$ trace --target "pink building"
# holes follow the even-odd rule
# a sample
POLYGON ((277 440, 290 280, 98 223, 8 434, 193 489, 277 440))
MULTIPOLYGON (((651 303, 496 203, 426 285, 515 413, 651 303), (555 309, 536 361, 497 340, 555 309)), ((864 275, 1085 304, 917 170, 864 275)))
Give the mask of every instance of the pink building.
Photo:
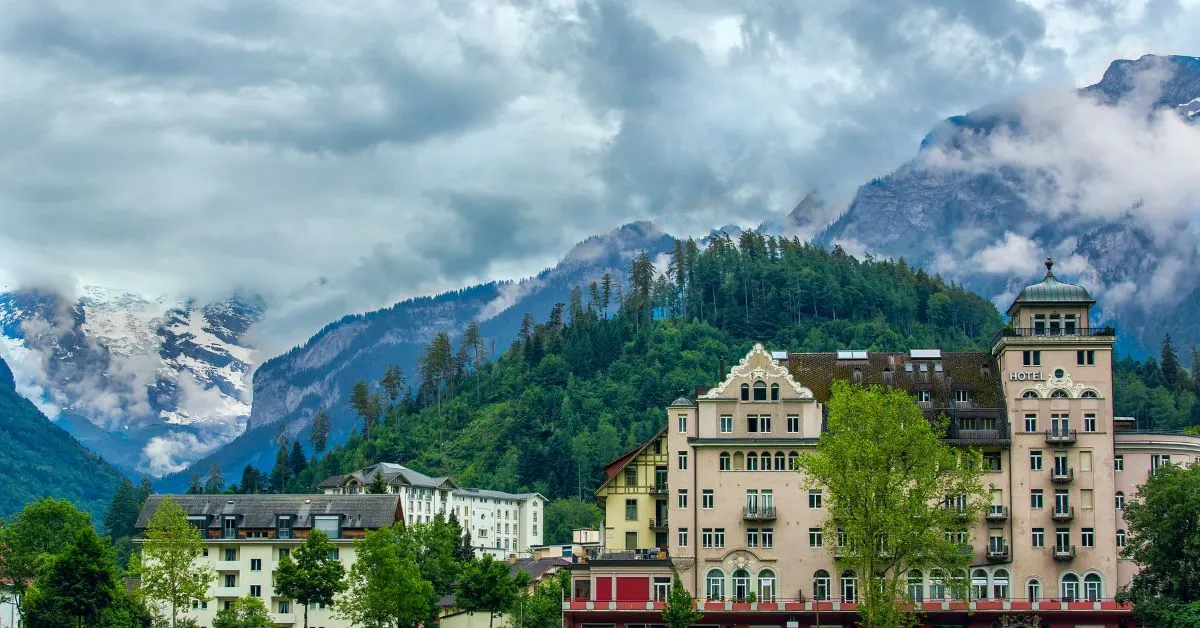
POLYGON ((1118 588, 1129 581, 1136 566, 1118 557, 1126 537, 1121 508, 1157 465, 1200 460, 1200 437, 1138 432, 1130 420, 1113 417, 1111 364, 1114 329, 1089 327, 1092 299, 1082 287, 1057 281, 1048 260, 1045 280, 1023 289, 1008 311, 1012 323, 998 334, 989 353, 953 353, 930 349, 905 352, 769 353, 759 344, 713 388, 699 390, 695 399, 679 398, 667 410, 669 548, 599 555, 575 568, 573 598, 564 603, 566 625, 591 628, 661 624, 660 608, 674 572, 700 601, 705 614, 699 626, 846 626, 855 623, 858 575, 837 565, 838 539, 825 538, 823 495, 792 470, 793 460, 819 437, 831 384, 835 378, 908 390, 931 417, 944 412, 952 418, 947 442, 983 450, 992 503, 984 519, 960 539, 972 556, 967 599, 950 599, 942 572, 908 573, 909 592, 933 626, 1132 626, 1130 611, 1111 600, 1118 588))

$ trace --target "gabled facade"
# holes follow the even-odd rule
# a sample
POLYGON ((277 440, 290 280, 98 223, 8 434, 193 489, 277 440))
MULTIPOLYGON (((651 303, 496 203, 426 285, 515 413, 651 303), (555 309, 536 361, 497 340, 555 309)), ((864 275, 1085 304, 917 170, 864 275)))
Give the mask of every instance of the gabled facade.
POLYGON ((665 550, 669 544, 668 463, 666 429, 647 441, 609 462, 605 468, 606 480, 594 493, 597 504, 604 510, 603 535, 603 549, 608 552, 655 553, 665 550))

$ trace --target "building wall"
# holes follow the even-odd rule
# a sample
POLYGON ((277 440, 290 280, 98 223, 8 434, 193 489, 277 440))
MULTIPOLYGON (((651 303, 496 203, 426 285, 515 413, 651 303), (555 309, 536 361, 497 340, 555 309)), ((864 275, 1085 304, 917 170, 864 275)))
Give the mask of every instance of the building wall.
MULTIPOLYGON (((668 493, 659 492, 655 476, 657 468, 669 469, 666 437, 660 435, 648 443, 610 478, 596 493, 596 498, 604 510, 603 545, 606 551, 620 551, 666 547, 668 528, 658 525, 658 508, 666 508, 668 493), (626 504, 629 499, 637 506, 634 518, 628 518, 626 504), (633 535, 633 547, 628 547, 629 535, 633 535), (632 483, 626 473, 631 473, 635 476, 632 483)), ((668 517, 661 517, 669 520, 669 510, 664 510, 668 517)))
POLYGON ((478 555, 490 554, 497 558, 504 558, 514 553, 520 557, 530 557, 530 547, 541 544, 544 537, 544 520, 545 500, 541 495, 524 496, 486 493, 478 496, 464 490, 454 493, 454 512, 471 534, 471 541, 478 555))

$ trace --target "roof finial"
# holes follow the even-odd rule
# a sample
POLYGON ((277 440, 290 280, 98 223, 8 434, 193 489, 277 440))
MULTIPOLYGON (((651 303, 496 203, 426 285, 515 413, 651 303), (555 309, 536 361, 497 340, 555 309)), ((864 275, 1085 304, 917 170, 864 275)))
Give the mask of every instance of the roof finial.
POLYGON ((1046 257, 1044 264, 1046 266, 1048 274, 1051 274, 1054 263, 1051 257, 1046 257))

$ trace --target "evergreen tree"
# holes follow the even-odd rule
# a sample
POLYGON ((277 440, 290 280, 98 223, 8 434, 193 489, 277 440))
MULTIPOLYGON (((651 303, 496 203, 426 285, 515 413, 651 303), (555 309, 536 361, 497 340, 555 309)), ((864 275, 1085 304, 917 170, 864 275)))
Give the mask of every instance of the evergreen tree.
POLYGON ((324 452, 327 446, 330 429, 330 420, 325 408, 318 408, 314 414, 311 426, 310 437, 310 442, 313 448, 314 453, 317 454, 324 452))
POLYGON ((297 477, 307 466, 307 461, 299 441, 294 441, 288 459, 288 468, 289 478, 297 477))
POLYGON ((1161 349, 1161 364, 1160 366, 1164 383, 1169 390, 1178 392, 1181 388, 1182 380, 1183 375, 1176 350, 1171 342, 1170 333, 1165 333, 1163 337, 1161 349))
POLYGON ((663 621, 667 628, 686 628, 701 619, 702 613, 697 610, 693 596, 688 592, 677 574, 673 574, 672 584, 668 600, 662 611, 663 621))
POLYGON ((290 555, 282 558, 276 572, 274 590, 276 595, 295 600, 304 610, 303 627, 308 628, 308 607, 314 603, 333 605, 334 596, 345 590, 344 568, 336 558, 331 557, 334 547, 322 531, 314 529, 301 545, 290 555))
POLYGON ((215 574, 209 566, 197 560, 205 549, 205 544, 198 529, 187 520, 187 512, 167 495, 162 500, 152 516, 147 527, 140 557, 135 555, 131 572, 140 579, 140 588, 148 599, 159 603, 170 609, 170 627, 176 628, 179 608, 185 608, 193 600, 208 601, 207 590, 215 574))
POLYGON ((384 375, 380 381, 380 385, 384 392, 389 402, 394 405, 402 396, 405 380, 402 369, 398 365, 392 364, 386 370, 384 375))
POLYGON ((366 491, 369 494, 384 494, 388 492, 388 487, 380 471, 376 471, 369 485, 367 486, 366 491))
POLYGON ((211 467, 204 486, 204 492, 212 494, 217 493, 221 493, 224 489, 225 481, 218 465, 215 462, 211 467))
POLYGON ((270 475, 270 489, 272 493, 283 493, 290 478, 288 451, 285 444, 281 444, 277 450, 276 461, 270 475))
POLYGON ((133 535, 137 517, 141 507, 141 501, 138 490, 128 478, 123 478, 106 512, 103 523, 103 528, 106 534, 114 540, 133 535))
POLYGON ((457 540, 453 552, 453 558, 460 566, 474 558, 474 551, 471 544, 471 538, 468 530, 460 522, 456 514, 452 512, 449 516, 448 520, 448 524, 452 529, 457 540))
POLYGON ((188 494, 203 494, 204 489, 200 474, 198 472, 194 472, 186 492, 188 494))
POLYGON ((368 441, 370 438, 370 428, 374 421, 372 415, 374 409, 372 407, 372 396, 368 387, 365 381, 360 380, 355 383, 350 396, 349 402, 354 411, 363 419, 364 425, 364 436, 368 441))
POLYGON ((247 464, 243 471, 241 481, 239 487, 241 493, 248 494, 255 494, 259 492, 261 483, 259 471, 251 465, 247 464))

